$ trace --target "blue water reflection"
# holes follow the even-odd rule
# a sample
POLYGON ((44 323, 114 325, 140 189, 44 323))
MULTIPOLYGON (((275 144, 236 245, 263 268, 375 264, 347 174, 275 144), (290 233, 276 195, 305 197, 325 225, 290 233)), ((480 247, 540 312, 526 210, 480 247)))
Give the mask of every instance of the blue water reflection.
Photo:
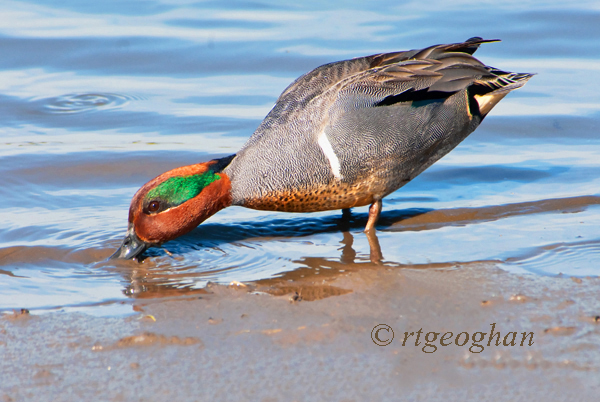
POLYGON ((385 51, 402 50, 479 36, 504 40, 481 48, 476 55, 488 64, 511 70, 538 73, 524 88, 509 95, 462 145, 418 178, 386 199, 378 237, 384 264, 391 268, 454 267, 479 261, 494 264, 513 273, 598 275, 600 210, 597 194, 600 187, 600 95, 598 91, 600 12, 595 2, 566 3, 557 1, 457 2, 438 1, 370 4, 356 2, 177 1, 3 1, 0 40, 0 172, 4 179, 0 192, 0 309, 96 306, 167 289, 190 291, 200 289, 209 281, 255 281, 334 261, 351 266, 370 260, 371 240, 362 234, 367 209, 359 207, 345 224, 338 212, 293 215, 231 208, 218 214, 190 234, 165 246, 174 256, 156 248, 144 262, 103 263, 124 235, 129 200, 142 183, 168 169, 237 152, 268 112, 282 90, 298 76, 323 63, 385 51))

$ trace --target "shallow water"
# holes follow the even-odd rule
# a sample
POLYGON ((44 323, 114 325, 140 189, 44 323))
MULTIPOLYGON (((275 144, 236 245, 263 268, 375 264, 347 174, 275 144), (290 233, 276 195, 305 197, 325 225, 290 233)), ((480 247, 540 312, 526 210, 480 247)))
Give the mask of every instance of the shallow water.
POLYGON ((319 2, 201 2, 55 2, 41 1, 3 1, 0 36, 0 171, 4 181, 0 191, 0 309, 25 308, 41 311, 61 308, 99 313, 131 310, 119 303, 137 297, 168 297, 202 292, 208 282, 255 281, 311 275, 333 275, 379 261, 391 268, 450 268, 485 260, 513 273, 586 276, 600 274, 600 151, 599 114, 600 8, 593 2, 479 2, 476 6, 461 2, 382 4, 374 8, 356 1, 325 6, 319 2), (236 207, 222 211, 190 234, 164 245, 174 256, 155 248, 144 261, 105 262, 124 236, 130 198, 143 183, 166 170, 234 153, 253 132, 283 89, 298 76, 323 63, 385 51, 401 50, 467 39, 472 36, 503 39, 502 43, 486 44, 476 54, 487 64, 513 71, 539 73, 524 88, 510 94, 463 144, 405 187, 386 198, 376 239, 363 234, 367 208, 355 208, 349 221, 342 220, 340 211, 309 214, 289 214, 254 211, 236 207))

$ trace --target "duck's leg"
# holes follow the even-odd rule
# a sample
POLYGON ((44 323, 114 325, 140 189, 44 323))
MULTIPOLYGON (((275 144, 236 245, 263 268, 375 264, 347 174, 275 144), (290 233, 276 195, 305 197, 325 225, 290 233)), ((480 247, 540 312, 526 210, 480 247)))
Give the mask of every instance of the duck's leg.
POLYGON ((364 232, 368 232, 375 229, 375 226, 378 220, 381 213, 382 207, 382 200, 380 199, 371 204, 371 205, 369 209, 369 215, 367 224, 364 232))

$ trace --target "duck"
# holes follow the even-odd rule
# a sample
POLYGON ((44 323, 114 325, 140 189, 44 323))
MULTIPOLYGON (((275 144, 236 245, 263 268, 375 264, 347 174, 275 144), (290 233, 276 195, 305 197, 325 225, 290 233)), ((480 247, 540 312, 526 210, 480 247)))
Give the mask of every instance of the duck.
POLYGON ((121 245, 110 258, 129 259, 138 257, 149 247, 159 246, 189 232, 220 210, 233 205, 260 210, 294 212, 311 212, 331 210, 347 211, 354 207, 370 205, 365 232, 374 232, 382 207, 382 199, 405 185, 453 149, 478 127, 491 110, 510 92, 523 86, 534 74, 507 72, 484 64, 472 55, 481 44, 500 41, 473 37, 463 42, 430 46, 425 48, 378 54, 325 64, 299 77, 284 90, 269 113, 243 147, 235 154, 201 163, 176 168, 160 175, 142 186, 133 197, 129 209, 127 233, 121 245))

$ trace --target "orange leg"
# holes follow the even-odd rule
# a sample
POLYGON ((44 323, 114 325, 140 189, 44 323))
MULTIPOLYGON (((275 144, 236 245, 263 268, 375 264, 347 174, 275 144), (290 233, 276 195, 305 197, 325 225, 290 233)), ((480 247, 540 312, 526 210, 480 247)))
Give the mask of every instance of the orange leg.
POLYGON ((375 229, 375 226, 378 220, 381 213, 382 207, 382 202, 381 200, 377 200, 372 204, 371 205, 369 209, 369 215, 367 224, 364 232, 368 232, 375 229))

